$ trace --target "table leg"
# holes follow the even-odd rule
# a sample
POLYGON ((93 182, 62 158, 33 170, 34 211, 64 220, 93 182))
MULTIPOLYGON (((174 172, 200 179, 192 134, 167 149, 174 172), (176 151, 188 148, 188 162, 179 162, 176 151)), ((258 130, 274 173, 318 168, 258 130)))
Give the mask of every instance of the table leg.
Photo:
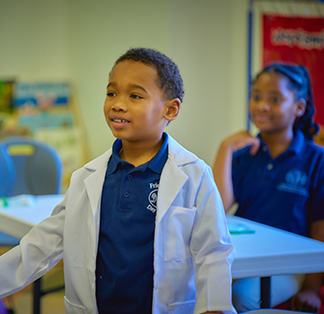
POLYGON ((261 292, 260 290, 261 298, 261 308, 270 308, 271 300, 271 277, 261 277, 260 280, 260 286, 261 292))
POLYGON ((40 314, 40 307, 41 289, 41 278, 40 278, 36 280, 33 285, 33 314, 40 314))

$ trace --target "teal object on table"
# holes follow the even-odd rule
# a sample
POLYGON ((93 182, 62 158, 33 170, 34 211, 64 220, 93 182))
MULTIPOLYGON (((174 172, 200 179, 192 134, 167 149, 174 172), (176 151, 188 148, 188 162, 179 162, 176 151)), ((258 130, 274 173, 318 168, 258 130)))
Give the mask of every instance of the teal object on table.
POLYGON ((227 223, 230 234, 250 234, 255 233, 255 230, 249 228, 249 227, 242 223, 227 223))

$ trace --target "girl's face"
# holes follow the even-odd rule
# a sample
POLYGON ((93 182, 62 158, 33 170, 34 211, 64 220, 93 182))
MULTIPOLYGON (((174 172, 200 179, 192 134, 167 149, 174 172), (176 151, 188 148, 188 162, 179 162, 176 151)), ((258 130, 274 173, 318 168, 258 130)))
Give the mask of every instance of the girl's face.
POLYGON ((255 125, 262 133, 277 134, 285 134, 289 136, 293 134, 293 126, 295 119, 303 114, 305 109, 305 103, 302 101, 296 101, 294 92, 288 88, 289 84, 289 79, 280 74, 274 73, 262 73, 252 86, 249 105, 250 115, 252 120, 255 125))

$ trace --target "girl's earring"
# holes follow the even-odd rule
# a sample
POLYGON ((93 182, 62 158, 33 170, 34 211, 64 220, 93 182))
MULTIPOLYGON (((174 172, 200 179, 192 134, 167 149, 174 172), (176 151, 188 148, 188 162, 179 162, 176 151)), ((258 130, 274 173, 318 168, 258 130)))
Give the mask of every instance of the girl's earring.
POLYGON ((305 110, 301 108, 299 109, 298 109, 297 113, 297 117, 300 117, 304 114, 305 110))

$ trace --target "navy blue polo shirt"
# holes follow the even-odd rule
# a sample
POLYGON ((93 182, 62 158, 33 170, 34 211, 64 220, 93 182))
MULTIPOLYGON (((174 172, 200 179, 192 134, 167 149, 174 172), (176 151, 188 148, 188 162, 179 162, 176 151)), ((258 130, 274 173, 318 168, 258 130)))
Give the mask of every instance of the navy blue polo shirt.
POLYGON ((309 235, 309 228, 311 223, 320 219, 324 219, 324 148, 315 144, 311 141, 305 139, 303 133, 297 130, 292 142, 286 151, 274 159, 270 156, 267 145, 262 141, 260 148, 255 156, 250 155, 248 147, 234 153, 232 167, 232 176, 235 199, 238 203, 238 209, 235 215, 239 216, 302 235, 309 235))
POLYGON ((136 167, 122 160, 119 155, 122 145, 121 140, 116 140, 113 145, 112 154, 107 167, 101 202, 100 227, 99 242, 96 266, 96 294, 99 313, 119 314, 132 313, 152 313, 153 281, 153 248, 157 199, 160 176, 168 156, 168 136, 164 132, 162 146, 156 155, 147 163, 136 167))

